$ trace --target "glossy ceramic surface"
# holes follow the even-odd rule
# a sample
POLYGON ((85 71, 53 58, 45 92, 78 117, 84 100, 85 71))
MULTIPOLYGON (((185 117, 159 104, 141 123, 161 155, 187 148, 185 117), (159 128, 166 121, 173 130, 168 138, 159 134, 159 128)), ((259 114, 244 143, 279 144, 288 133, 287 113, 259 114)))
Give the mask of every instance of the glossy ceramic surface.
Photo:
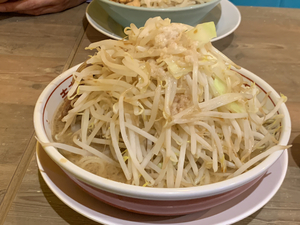
POLYGON ((166 200, 156 200, 140 199, 123 196, 118 195, 101 190, 93 187, 84 183, 77 179, 73 176, 66 173, 69 177, 72 180, 87 193, 111 206, 128 211, 147 215, 166 216, 174 216, 183 215, 196 212, 202 211, 216 206, 226 202, 238 196, 249 189, 257 182, 262 178, 259 177, 252 181, 240 187, 225 193, 220 194, 208 197, 201 198, 197 199, 183 200, 170 201, 166 200))

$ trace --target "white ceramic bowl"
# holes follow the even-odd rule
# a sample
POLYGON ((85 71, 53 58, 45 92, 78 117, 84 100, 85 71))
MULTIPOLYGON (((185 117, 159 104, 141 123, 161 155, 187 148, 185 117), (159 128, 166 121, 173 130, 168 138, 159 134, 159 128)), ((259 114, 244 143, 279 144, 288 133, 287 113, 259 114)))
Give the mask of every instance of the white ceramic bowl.
MULTIPOLYGON (((114 206, 127 210, 145 214, 164 215, 176 215, 185 214, 209 208, 222 203, 231 199, 245 191, 265 174, 268 169, 279 157, 283 151, 278 151, 272 154, 254 168, 234 178, 217 183, 201 186, 185 188, 174 188, 170 189, 166 188, 139 187, 117 182, 103 178, 83 170, 66 159, 56 148, 49 146, 44 149, 55 163, 61 167, 69 176, 75 182, 86 191, 97 198, 114 206)), ((57 109, 61 104, 70 86, 72 78, 72 73, 76 71, 79 65, 64 72, 51 82, 45 89, 40 96, 36 104, 34 112, 34 124, 37 137, 43 142, 52 142, 51 129, 53 117, 57 109)), ((255 82, 265 93, 271 92, 268 103, 268 107, 272 107, 279 97, 276 91, 262 79, 245 69, 241 69, 237 71, 245 78, 245 81, 255 82)), ((284 116, 279 144, 283 145, 287 145, 290 137, 291 129, 291 123, 289 113, 285 104, 282 104, 279 111, 284 116)))
POLYGON ((133 22, 138 28, 144 26, 145 22, 150 18, 158 16, 162 17, 163 19, 168 18, 174 23, 182 23, 194 26, 200 23, 203 18, 221 1, 219 0, 212 0, 209 2, 186 7, 181 7, 159 8, 150 8, 130 6, 114 2, 110 0, 95 0, 116 22, 120 24, 124 27, 128 27, 133 22))

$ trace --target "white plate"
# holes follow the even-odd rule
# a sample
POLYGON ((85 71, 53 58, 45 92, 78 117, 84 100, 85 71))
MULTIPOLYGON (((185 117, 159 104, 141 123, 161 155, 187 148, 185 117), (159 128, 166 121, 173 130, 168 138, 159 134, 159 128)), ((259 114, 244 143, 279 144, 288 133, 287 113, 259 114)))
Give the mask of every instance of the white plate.
MULTIPOLYGON (((214 21, 216 25, 217 37, 211 41, 215 41, 225 37, 232 33, 239 25, 241 21, 241 16, 239 11, 236 6, 227 0, 222 0, 219 5, 212 10, 201 22, 214 21)), ((88 6, 86 12, 86 16, 88 21, 95 29, 111 38, 116 39, 121 39, 126 36, 123 32, 123 27, 112 19, 107 13, 96 1, 92 1, 88 6)))
POLYGON ((173 224, 180 225, 219 224, 230 224, 236 222, 245 218, 261 208, 273 197, 280 187, 284 179, 287 170, 288 162, 288 155, 286 150, 280 157, 270 168, 263 179, 239 196, 230 201, 211 209, 183 216, 171 217, 161 217, 141 215, 128 212, 117 209, 103 203, 90 196, 69 179, 65 173, 52 161, 39 144, 37 144, 36 154, 39 170, 46 183, 56 196, 72 209, 92 220, 105 224, 116 225, 156 225, 160 224, 169 225, 173 224))

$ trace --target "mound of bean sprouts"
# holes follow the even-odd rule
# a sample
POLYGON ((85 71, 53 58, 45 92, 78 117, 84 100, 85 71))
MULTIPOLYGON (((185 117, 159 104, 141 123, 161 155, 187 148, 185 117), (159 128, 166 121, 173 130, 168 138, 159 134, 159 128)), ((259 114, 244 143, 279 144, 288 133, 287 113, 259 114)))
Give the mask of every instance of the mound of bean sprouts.
POLYGON ((208 2, 212 0, 110 0, 112 1, 127 5, 139 7, 154 8, 159 8, 178 7, 185 7, 198 4, 203 4, 208 2))
POLYGON ((84 69, 73 74, 74 83, 67 95, 72 107, 62 119, 65 124, 63 129, 56 136, 58 142, 49 144, 79 156, 79 164, 98 166, 99 170, 105 171, 108 165, 121 171, 128 184, 153 187, 186 187, 209 184, 236 176, 244 172, 273 152, 288 147, 278 145, 283 115, 277 112, 281 104, 287 100, 283 94, 270 111, 265 106, 268 101, 268 93, 261 100, 257 96, 262 91, 254 84, 246 83, 242 76, 232 68, 240 68, 211 45, 210 40, 217 35, 213 23, 200 24, 194 28, 181 24, 171 23, 169 19, 162 20, 159 16, 148 20, 143 28, 138 29, 133 24, 124 30, 129 40, 105 40, 91 44, 87 49, 96 49, 96 53, 86 61, 87 65, 84 69), (67 134, 72 136, 73 144, 59 143, 60 137, 67 134))

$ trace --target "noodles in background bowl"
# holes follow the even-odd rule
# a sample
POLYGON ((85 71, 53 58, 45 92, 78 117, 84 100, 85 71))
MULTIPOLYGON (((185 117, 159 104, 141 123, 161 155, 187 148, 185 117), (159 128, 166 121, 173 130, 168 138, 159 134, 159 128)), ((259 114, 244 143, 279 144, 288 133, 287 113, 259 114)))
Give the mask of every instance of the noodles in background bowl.
POLYGON ((139 7, 155 8, 159 8, 178 7, 185 7, 198 4, 204 4, 212 0, 110 0, 116 2, 117 2, 121 4, 125 4, 127 5, 139 7))
POLYGON ((216 35, 214 25, 210 23, 201 24, 193 28, 187 25, 171 23, 169 19, 162 20, 159 16, 148 20, 143 28, 138 29, 133 25, 125 30, 129 40, 104 40, 90 45, 87 49, 96 49, 97 53, 87 60, 87 66, 73 75, 74 83, 68 94, 67 114, 62 117, 64 128, 55 135, 57 143, 41 143, 45 146, 51 145, 60 149, 68 159, 83 168, 103 177, 134 185, 154 187, 188 187, 208 184, 224 180, 241 174, 275 151, 289 147, 277 145, 281 130, 280 122, 284 116, 277 113, 279 106, 287 100, 283 94, 272 109, 265 106, 268 101, 268 93, 259 99, 260 89, 254 84, 246 83, 241 75, 231 68, 240 68, 212 46, 210 40, 216 35), (64 142, 68 139, 73 142, 64 142))

